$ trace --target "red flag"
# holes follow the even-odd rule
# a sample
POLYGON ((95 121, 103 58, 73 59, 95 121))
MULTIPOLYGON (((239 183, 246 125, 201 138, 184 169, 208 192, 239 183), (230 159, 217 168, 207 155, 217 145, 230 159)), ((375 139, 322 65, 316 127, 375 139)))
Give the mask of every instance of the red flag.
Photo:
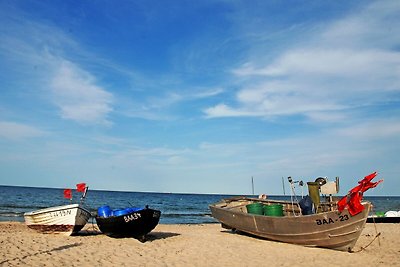
POLYGON ((346 208, 347 205, 350 215, 352 215, 353 216, 361 212, 364 208, 362 204, 361 203, 363 195, 364 192, 371 188, 373 188, 383 181, 384 180, 380 180, 377 182, 371 182, 371 180, 377 176, 377 172, 374 172, 364 177, 364 179, 358 182, 360 184, 359 185, 350 190, 347 195, 340 200, 338 202, 338 211, 341 212, 346 208))
POLYGON ((72 197, 72 190, 70 189, 64 189, 64 198, 70 199, 71 201, 72 197))
POLYGON ((363 195, 363 194, 359 192, 360 193, 354 193, 348 202, 348 208, 350 215, 354 216, 355 215, 363 211, 364 207, 361 203, 363 195))
POLYGON ((84 192, 86 188, 86 184, 84 183, 80 183, 76 185, 76 187, 78 192, 84 192))
POLYGON ((377 176, 377 172, 374 172, 366 176, 363 180, 367 181, 368 182, 369 182, 374 178, 377 176))
POLYGON ((340 212, 343 211, 347 204, 349 196, 347 195, 341 199, 337 202, 338 208, 338 209, 340 212))

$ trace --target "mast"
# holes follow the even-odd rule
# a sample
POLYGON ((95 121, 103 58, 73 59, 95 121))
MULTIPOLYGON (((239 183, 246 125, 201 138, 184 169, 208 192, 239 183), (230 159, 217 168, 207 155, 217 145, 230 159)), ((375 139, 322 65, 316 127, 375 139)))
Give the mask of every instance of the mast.
POLYGON ((282 176, 282 184, 284 196, 286 195, 285 190, 284 179, 282 176))
POLYGON ((253 176, 251 177, 252 185, 252 194, 254 197, 254 183, 253 176))

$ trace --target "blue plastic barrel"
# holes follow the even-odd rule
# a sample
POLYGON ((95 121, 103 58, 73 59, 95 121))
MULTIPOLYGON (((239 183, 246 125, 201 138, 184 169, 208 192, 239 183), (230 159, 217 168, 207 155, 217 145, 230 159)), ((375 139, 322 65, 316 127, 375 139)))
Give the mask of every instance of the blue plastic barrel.
POLYGON ((128 208, 128 209, 130 213, 132 212, 136 212, 141 210, 144 208, 133 207, 132 207, 128 208))
POLYGON ((112 215, 112 211, 109 206, 103 206, 98 208, 98 216, 101 217, 108 217, 112 215))
POLYGON ((125 208, 127 209, 117 209, 112 211, 112 215, 115 216, 120 216, 125 215, 130 213, 130 212, 129 208, 125 208))

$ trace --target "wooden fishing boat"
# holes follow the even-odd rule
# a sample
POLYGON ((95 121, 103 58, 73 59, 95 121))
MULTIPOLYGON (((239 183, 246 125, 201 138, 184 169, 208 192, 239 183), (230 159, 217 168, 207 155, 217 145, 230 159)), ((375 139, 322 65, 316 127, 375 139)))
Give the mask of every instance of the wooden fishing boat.
POLYGON ((58 233, 66 235, 71 235, 76 233, 80 231, 88 221, 91 216, 90 212, 79 204, 69 204, 71 205, 66 205, 47 208, 35 211, 25 213, 24 217, 26 225, 30 228, 38 231, 42 233, 58 233))
MULTIPOLYGON (((258 198, 240 197, 225 199, 209 206, 213 217, 222 223, 222 227, 245 233, 270 240, 307 246, 326 248, 345 251, 351 251, 358 239, 365 225, 371 206, 370 202, 362 201, 363 193, 370 188, 376 187, 382 180, 375 182, 370 182, 378 174, 374 172, 359 181, 357 186, 350 190, 346 196, 337 201, 332 199, 332 194, 336 194, 339 190, 339 178, 337 177, 335 182, 328 182, 326 177, 319 177, 313 182, 308 182, 309 195, 297 202, 297 197, 291 197, 291 201, 283 201, 258 198), (320 196, 321 192, 325 196, 325 200, 321 201, 320 196)), ((294 184, 304 185, 302 181, 295 182, 288 176, 289 183, 294 194, 294 184)))
MULTIPOLYGON (((350 215, 347 209, 340 213, 336 210, 321 212, 309 215, 302 215, 301 210, 299 206, 290 202, 281 201, 265 200, 254 198, 241 197, 237 198, 225 199, 220 202, 210 205, 212 216, 220 222, 224 228, 231 229, 271 240, 301 245, 327 248, 348 251, 352 249, 360 235, 366 221, 370 208, 370 202, 363 202, 364 210, 360 213, 354 216, 350 215), (283 216, 268 216, 248 213, 246 206, 253 203, 261 203, 264 205, 282 205, 283 209, 283 216)), ((328 209, 333 208, 332 203, 328 209)))
MULTIPOLYGON (((99 211, 98 214, 95 218, 100 231, 107 235, 107 236, 119 238, 122 237, 132 237, 137 239, 143 242, 146 240, 146 235, 154 229, 158 225, 161 214, 159 210, 150 209, 147 205, 144 209, 133 208, 129 208, 120 210, 115 210, 110 213, 102 214, 101 215, 99 211)), ((100 207, 99 210, 104 209, 104 207, 100 207)))
MULTIPOLYGON (((77 192, 82 192, 82 195, 80 199, 80 204, 72 204, 52 207, 24 213, 25 222, 28 227, 42 233, 51 233, 69 235, 79 232, 86 224, 91 216, 91 212, 84 208, 83 205, 88 189, 85 183, 77 183, 77 192)), ((64 197, 72 201, 72 189, 64 189, 64 197)))

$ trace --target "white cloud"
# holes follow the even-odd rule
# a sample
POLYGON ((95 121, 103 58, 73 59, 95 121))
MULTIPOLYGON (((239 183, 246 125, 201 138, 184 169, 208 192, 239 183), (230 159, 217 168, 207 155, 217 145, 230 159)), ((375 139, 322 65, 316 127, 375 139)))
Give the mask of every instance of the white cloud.
POLYGON ((205 113, 207 118, 219 117, 223 117, 244 116, 257 116, 262 114, 254 111, 247 111, 243 109, 235 109, 230 107, 225 104, 219 104, 215 106, 205 109, 204 112, 205 113))
POLYGON ((225 91, 221 88, 213 88, 211 89, 207 89, 199 90, 201 91, 196 93, 196 92, 191 95, 194 99, 202 98, 206 98, 215 96, 220 94, 224 92, 225 91))
POLYGON ((313 121, 320 122, 330 122, 345 121, 347 117, 346 113, 342 112, 328 111, 320 111, 322 112, 317 111, 315 112, 307 112, 307 116, 313 121))
POLYGON ((67 61, 62 61, 52 81, 52 87, 55 104, 61 109, 61 116, 65 119, 73 120, 85 124, 107 124, 111 123, 107 119, 107 115, 112 111, 113 95, 95 84, 94 78, 88 73, 77 66, 67 61))
POLYGON ((328 44, 332 47, 344 45, 348 47, 359 48, 364 48, 373 47, 383 49, 392 48, 393 43, 398 43, 400 40, 400 28, 398 27, 399 19, 398 15, 400 11, 400 7, 397 1, 392 1, 377 1, 372 3, 356 14, 342 19, 331 25, 326 31, 322 33, 320 37, 323 42, 328 44))
POLYGON ((284 54, 275 62, 262 69, 251 69, 246 65, 245 70, 237 70, 236 73, 243 75, 252 75, 279 76, 290 75, 294 76, 311 75, 322 75, 346 78, 357 76, 362 76, 376 72, 379 76, 399 65, 400 60, 400 56, 398 52, 384 51, 369 49, 361 51, 357 51, 350 49, 333 48, 333 47, 325 49, 316 47, 311 47, 304 49, 298 49, 290 51, 284 54))
POLYGON ((140 101, 138 100, 135 101, 131 99, 118 99, 119 107, 120 108, 119 112, 125 116, 130 117, 143 118, 149 120, 173 120, 177 118, 176 115, 169 112, 169 108, 177 105, 186 103, 187 102, 201 100, 214 97, 225 92, 222 88, 203 88, 192 87, 182 90, 172 90, 160 96, 150 96, 145 99, 140 101))
POLYGON ((91 60, 92 55, 82 50, 79 45, 71 36, 52 24, 30 20, 22 11, 16 10, 0 18, 1 23, 8 26, 0 31, 0 55, 4 55, 9 73, 15 77, 24 76, 23 82, 14 77, 15 83, 23 84, 28 83, 31 87, 24 86, 20 89, 33 94, 39 97, 50 89, 53 97, 54 104, 60 108, 60 113, 62 118, 75 121, 84 124, 111 124, 107 117, 112 110, 113 96, 103 88, 96 83, 95 78, 82 67, 66 58, 83 59, 87 62, 91 60), (51 88, 46 87, 50 81, 51 88))
POLYGON ((392 6, 382 0, 381 4, 374 4, 357 13, 333 23, 320 32, 315 33, 306 44, 302 43, 300 47, 292 47, 270 62, 249 61, 231 72, 240 80, 241 87, 236 94, 237 103, 233 105, 219 104, 204 110, 208 117, 245 116, 259 116, 266 117, 292 115, 303 115, 310 119, 327 120, 342 119, 349 114, 348 110, 367 105, 381 104, 391 99, 393 95, 400 91, 400 52, 395 49, 400 40, 400 20, 393 9, 400 11, 400 6, 392 6), (334 116, 321 116, 329 112, 334 112, 334 116), (347 114, 339 114, 346 111, 347 114))
POLYGON ((386 119, 384 120, 375 120, 369 121, 364 123, 349 127, 340 129, 336 131, 337 134, 342 136, 360 139, 360 138, 370 140, 374 139, 375 140, 392 137, 397 138, 400 136, 400 120, 396 119, 386 119))
POLYGON ((19 123, 4 121, 0 121, 0 137, 7 139, 16 140, 21 140, 23 139, 39 137, 47 134, 46 132, 32 126, 19 123))

